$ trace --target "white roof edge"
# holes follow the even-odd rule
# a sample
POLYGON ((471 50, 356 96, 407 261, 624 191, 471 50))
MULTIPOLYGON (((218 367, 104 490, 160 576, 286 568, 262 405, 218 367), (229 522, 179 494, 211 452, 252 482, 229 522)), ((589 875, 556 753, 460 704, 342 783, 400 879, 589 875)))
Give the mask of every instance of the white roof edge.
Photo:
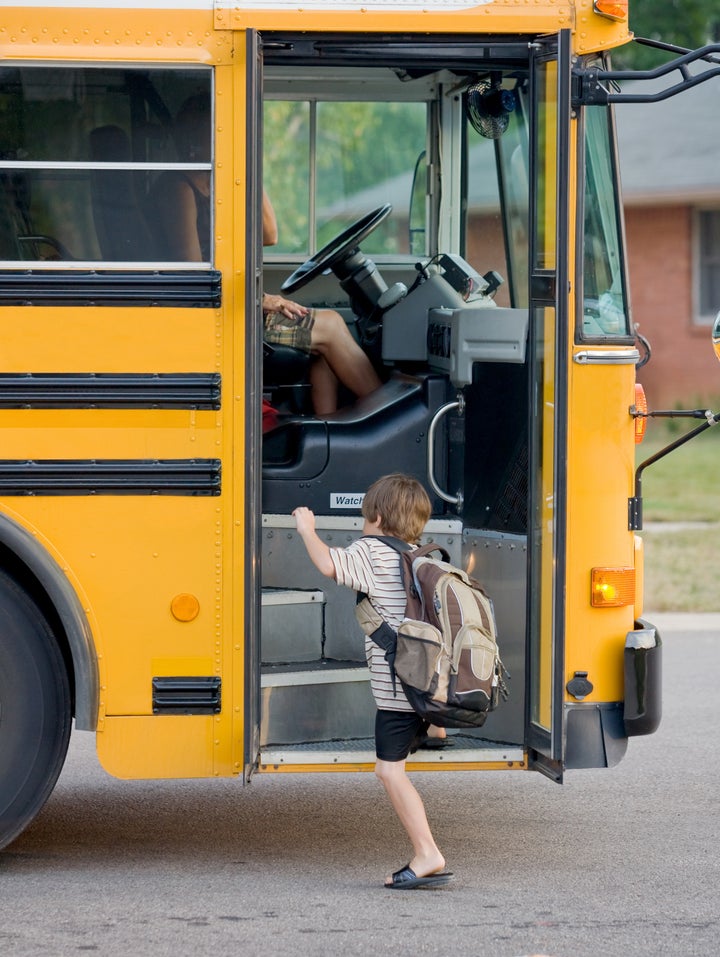
POLYGON ((175 10, 254 10, 295 11, 311 9, 331 11, 339 9, 358 12, 370 10, 391 11, 433 10, 437 11, 467 9, 488 5, 493 0, 422 0, 0 0, 0 8, 13 7, 22 8, 95 8, 100 9, 121 8, 175 10))
POLYGON ((31 8, 85 8, 108 9, 114 8, 129 9, 186 10, 214 10, 216 5, 215 0, 0 0, 0 8, 18 8, 22 9, 31 8))

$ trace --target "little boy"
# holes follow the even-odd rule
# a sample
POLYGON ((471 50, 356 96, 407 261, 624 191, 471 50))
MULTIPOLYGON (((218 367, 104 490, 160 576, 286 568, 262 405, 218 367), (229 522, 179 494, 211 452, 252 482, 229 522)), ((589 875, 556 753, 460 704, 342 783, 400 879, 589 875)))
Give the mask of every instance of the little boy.
MULTIPOLYGON (((394 692, 390 670, 382 649, 366 636, 366 655, 370 671, 372 692, 378 709, 375 728, 376 760, 375 771, 411 841, 414 853, 409 863, 386 879, 387 888, 409 889, 445 885, 452 877, 430 831, 422 799, 407 775, 405 765, 408 755, 429 726, 414 712, 398 681, 394 692)), ((367 595, 375 608, 395 630, 403 620, 406 604, 397 551, 375 538, 360 538, 345 548, 330 548, 317 536, 313 511, 300 506, 293 512, 299 532, 311 560, 320 572, 339 583, 367 595)), ((393 536, 415 546, 431 513, 431 503, 421 484, 403 473, 381 477, 367 490, 362 507, 364 536, 393 536)))

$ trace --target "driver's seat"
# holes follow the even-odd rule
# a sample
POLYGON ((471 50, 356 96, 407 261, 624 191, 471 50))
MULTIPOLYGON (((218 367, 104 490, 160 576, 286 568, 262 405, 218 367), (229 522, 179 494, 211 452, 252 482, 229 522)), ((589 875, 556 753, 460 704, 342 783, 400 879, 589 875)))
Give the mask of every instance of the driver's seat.
MULTIPOLYGON (((281 284, 280 291, 284 294, 291 294, 330 268, 340 281, 340 285, 347 291, 350 280, 354 280, 351 305, 358 314, 365 312, 373 314, 382 295, 388 291, 375 266, 361 254, 359 243, 385 220, 392 210, 391 204, 385 204, 366 215, 349 227, 300 266, 281 284)), ((312 356, 291 347, 264 342, 264 390, 272 396, 279 391, 283 390, 283 398, 287 398, 289 388, 293 399, 290 404, 290 411, 298 413, 310 412, 308 378, 312 356)))
POLYGON ((263 341, 263 393, 268 395, 273 406, 278 407, 285 405, 292 414, 311 413, 309 389, 309 371, 313 358, 311 354, 290 346, 263 341))

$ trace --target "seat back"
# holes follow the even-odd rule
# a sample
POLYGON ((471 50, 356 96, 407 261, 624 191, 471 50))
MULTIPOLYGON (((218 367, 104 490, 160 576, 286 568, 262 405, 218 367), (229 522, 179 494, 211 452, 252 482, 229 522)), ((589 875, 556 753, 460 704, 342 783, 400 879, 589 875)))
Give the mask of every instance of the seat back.
POLYGON ((20 234, 28 230, 18 202, 12 173, 2 172, 0 176, 0 258, 6 260, 19 260, 23 258, 18 238, 20 234))
POLYGON ((312 414, 309 384, 309 371, 313 358, 311 354, 288 345, 271 344, 263 341, 263 392, 270 397, 271 403, 294 414, 312 414))
MULTIPOLYGON (((94 224, 102 258, 111 261, 152 261, 155 257, 154 245, 149 227, 139 203, 133 171, 127 169, 103 169, 91 171, 91 193, 94 224)), ((131 158, 130 143, 126 133, 119 126, 107 125, 94 129, 90 135, 90 149, 93 162, 129 162, 131 158)))

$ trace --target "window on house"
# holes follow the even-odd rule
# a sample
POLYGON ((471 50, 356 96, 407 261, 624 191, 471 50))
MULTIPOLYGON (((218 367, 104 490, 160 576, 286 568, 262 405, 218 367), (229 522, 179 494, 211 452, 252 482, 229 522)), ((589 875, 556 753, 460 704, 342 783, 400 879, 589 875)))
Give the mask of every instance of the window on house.
POLYGON ((176 264, 211 261, 211 177, 212 173, 211 100, 212 72, 208 69, 142 69, 138 68, 3 66, 0 70, 0 259, 7 266, 83 265, 176 264), (179 246, 179 230, 167 222, 162 208, 164 187, 188 191, 197 211, 197 238, 192 249, 179 246))
POLYGON ((709 325, 713 323, 720 309, 720 209, 713 210, 699 210, 696 215, 696 299, 695 320, 697 324, 709 325))

